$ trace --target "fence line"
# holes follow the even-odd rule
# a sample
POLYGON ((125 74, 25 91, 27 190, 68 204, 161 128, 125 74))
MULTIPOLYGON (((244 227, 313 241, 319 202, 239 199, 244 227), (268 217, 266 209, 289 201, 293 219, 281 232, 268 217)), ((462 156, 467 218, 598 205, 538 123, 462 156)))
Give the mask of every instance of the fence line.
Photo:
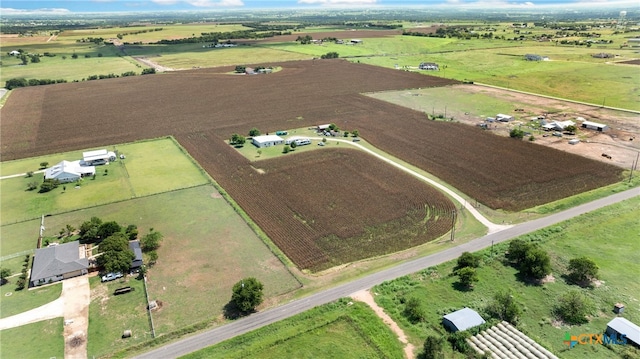
POLYGON ((147 287, 147 280, 146 275, 143 275, 143 284, 145 292, 145 296, 147 303, 147 309, 150 323, 151 329, 152 338, 156 338, 154 325, 151 311, 149 297, 147 287))
POLYGON ((3 261, 21 256, 28 254, 30 254, 35 253, 35 249, 29 249, 31 250, 27 250, 20 252, 11 254, 6 256, 0 257, 0 261, 3 261))

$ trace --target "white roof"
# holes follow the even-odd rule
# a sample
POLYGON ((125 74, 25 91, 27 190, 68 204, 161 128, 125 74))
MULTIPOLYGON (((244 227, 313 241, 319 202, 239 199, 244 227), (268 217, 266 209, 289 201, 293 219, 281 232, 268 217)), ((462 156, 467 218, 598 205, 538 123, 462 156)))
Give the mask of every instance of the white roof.
POLYGON ((485 320, 475 311, 466 307, 462 309, 449 314, 444 316, 444 318, 452 323, 460 332, 465 330, 485 323, 485 320))
POLYGON ((607 324, 607 328, 608 327, 616 331, 617 333, 626 335, 627 339, 633 342, 638 345, 640 345, 640 327, 626 319, 621 317, 616 317, 607 324))
POLYGON ((271 142, 284 141, 280 136, 274 135, 262 135, 260 136, 254 136, 253 139, 254 142, 261 143, 271 142))
POLYGON ((83 152, 83 157, 92 157, 96 156, 107 155, 108 153, 106 149, 99 149, 101 150, 96 150, 83 152))
POLYGON ((563 128, 563 129, 569 126, 575 125, 575 122, 574 122, 570 120, 565 120, 567 121, 556 121, 552 122, 554 123, 563 128))
POLYGON ((590 121, 584 121, 583 120, 582 125, 587 126, 602 127, 606 127, 606 125, 604 124, 594 122, 590 121))
POLYGON ((325 125, 318 125, 317 128, 320 129, 327 129, 332 125, 328 124, 323 124, 325 125))
POLYGON ((512 116, 504 114, 497 114, 496 117, 499 118, 512 118, 512 116))
POLYGON ((78 177, 84 174, 90 173, 91 174, 95 173, 95 166, 81 166, 79 161, 74 161, 72 162, 64 160, 59 163, 45 170, 45 178, 50 179, 55 179, 65 174, 78 177))

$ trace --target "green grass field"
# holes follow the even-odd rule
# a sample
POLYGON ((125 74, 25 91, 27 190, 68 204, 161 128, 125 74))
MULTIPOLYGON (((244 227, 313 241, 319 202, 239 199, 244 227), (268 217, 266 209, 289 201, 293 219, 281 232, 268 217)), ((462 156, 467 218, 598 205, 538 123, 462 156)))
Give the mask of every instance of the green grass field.
MULTIPOLYGON (((0 302, 0 318, 5 318, 40 306, 48 303, 56 299, 60 296, 62 289, 62 284, 56 284, 31 290, 25 289, 18 291, 15 290, 15 284, 18 277, 9 278, 9 283, 0 287, 0 294, 3 298, 0 302), (7 293, 12 293, 8 297, 7 293)), ((13 273, 19 273, 19 269, 18 271, 13 273)))
POLYGON ((101 357, 123 348, 142 342, 151 338, 151 328, 146 308, 147 302, 145 297, 143 281, 130 276, 123 279, 105 283, 100 283, 100 278, 96 276, 90 279, 91 293, 91 302, 89 308, 89 320, 87 357, 101 357), (114 290, 127 286, 134 288, 132 292, 122 294, 117 296, 113 295, 114 290), (133 335, 129 338, 121 338, 124 330, 131 330, 133 335))
POLYGON ((403 353, 401 344, 390 330, 365 303, 354 302, 351 306, 346 298, 336 302, 312 309, 288 319, 284 320, 183 357, 188 359, 205 358, 244 358, 248 357, 273 358, 311 358, 320 356, 326 358, 403 358, 403 353))
POLYGON ((0 357, 5 358, 64 358, 63 318, 51 319, 11 329, 4 330, 0 333, 2 344, 0 347, 0 357))
POLYGON ((381 294, 375 299, 399 324, 412 339, 413 344, 420 345, 427 335, 445 333, 441 323, 441 316, 465 306, 482 311, 497 291, 509 290, 524 310, 518 328, 562 358, 609 358, 620 353, 621 348, 614 348, 613 352, 603 346, 579 346, 569 351, 562 342, 564 332, 579 333, 601 333, 606 327, 606 323, 615 316, 612 312, 615 302, 625 302, 630 309, 623 316, 635 323, 640 322, 640 314, 633 303, 637 302, 640 286, 634 279, 640 268, 635 256, 640 248, 638 241, 631 240, 640 229, 637 209, 640 204, 640 198, 635 198, 580 217, 574 220, 525 236, 525 238, 538 243, 551 255, 554 281, 540 286, 530 285, 516 280, 516 269, 503 265, 500 259, 508 244, 495 245, 493 257, 490 249, 480 252, 485 262, 478 271, 480 280, 472 291, 462 292, 454 289, 458 278, 449 276, 456 262, 451 262, 374 287, 374 291, 381 294), (587 325, 569 326, 556 322, 551 310, 559 295, 578 286, 568 284, 562 276, 570 259, 584 255, 594 260, 600 268, 601 287, 580 290, 595 303, 597 309, 587 325), (421 299, 427 314, 426 322, 411 324, 402 313, 404 307, 400 300, 415 296, 421 299))
MULTIPOLYGON (((39 185, 44 179, 44 173, 35 174, 31 177, 22 176, 2 180, 2 191, 0 195, 3 225, 36 218, 43 215, 65 212, 142 196, 205 184, 209 181, 197 165, 187 156, 172 138, 154 140, 114 146, 108 150, 116 150, 128 157, 124 160, 118 160, 105 166, 96 166, 96 176, 84 178, 78 186, 74 183, 63 184, 49 193, 38 193, 39 190, 27 191, 27 185, 33 181, 39 185)), ((47 161, 51 167, 62 159, 73 160, 82 159, 82 150, 68 153, 0 163, 0 169, 4 175, 20 173, 38 168, 40 162, 47 161)), ((11 254, 2 248, 2 255, 11 254)))

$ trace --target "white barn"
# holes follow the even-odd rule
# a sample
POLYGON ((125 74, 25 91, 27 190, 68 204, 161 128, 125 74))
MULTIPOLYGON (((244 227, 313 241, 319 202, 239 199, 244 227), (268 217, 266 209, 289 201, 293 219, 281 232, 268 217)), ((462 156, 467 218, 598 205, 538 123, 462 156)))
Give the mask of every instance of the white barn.
POLYGON ((598 132, 603 132, 608 130, 609 128, 607 125, 589 121, 583 121, 581 125, 582 128, 585 128, 600 131, 598 132))
POLYGON ((628 341, 630 341, 634 346, 640 347, 640 327, 632 322, 624 318, 620 317, 616 317, 610 321, 607 325, 606 333, 610 335, 625 335, 628 341))
POLYGON ((108 151, 106 149, 97 150, 84 152, 83 153, 83 160, 85 165, 100 165, 108 163, 110 161, 116 161, 116 155, 114 152, 108 151))
POLYGON ((261 148, 274 146, 279 145, 284 143, 284 139, 279 136, 275 135, 264 135, 260 136, 256 136, 252 138, 252 142, 256 147, 261 148))
POLYGON ((78 180, 83 177, 95 175, 95 166, 81 166, 79 161, 74 161, 72 162, 64 160, 59 163, 45 170, 45 179, 53 179, 57 180, 61 183, 65 183, 74 182, 78 180))

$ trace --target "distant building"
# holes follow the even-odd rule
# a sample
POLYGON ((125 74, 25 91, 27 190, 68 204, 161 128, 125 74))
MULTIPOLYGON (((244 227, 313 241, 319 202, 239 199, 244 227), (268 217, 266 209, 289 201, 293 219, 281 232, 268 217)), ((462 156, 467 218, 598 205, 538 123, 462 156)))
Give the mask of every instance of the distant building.
POLYGON ((350 42, 352 44, 362 44, 363 42, 363 40, 359 39, 351 39, 350 42))
POLYGON ((31 286, 37 286, 87 274, 88 272, 88 260, 84 255, 84 245, 80 246, 79 241, 66 243, 47 247, 36 250, 34 257, 30 280, 31 286))
POLYGON ((22 54, 18 51, 14 50, 8 53, 10 54, 8 55, 13 56, 19 56, 22 54))
POLYGON ((504 122, 509 122, 514 120, 513 116, 502 114, 497 114, 495 118, 497 121, 504 122))
POLYGON ((589 121, 583 121, 581 125, 582 128, 590 129, 595 130, 600 132, 604 132, 608 130, 609 130, 609 126, 607 126, 607 125, 589 121))
POLYGON ((46 169, 44 179, 50 179, 57 180, 61 183, 66 183, 75 182, 83 177, 95 175, 95 166, 84 166, 80 165, 80 161, 74 161, 72 162, 64 160, 59 163, 46 169))
POLYGON ((419 69, 422 70, 433 70, 438 71, 439 69, 439 68, 438 64, 429 62, 422 62, 421 64, 420 62, 419 69))
POLYGON ((261 136, 255 136, 252 138, 252 142, 256 147, 261 148, 274 146, 279 145, 284 143, 284 139, 276 135, 263 135, 261 136))
POLYGON ((107 149, 102 149, 98 150, 83 152, 83 162, 82 164, 87 166, 102 165, 106 164, 110 161, 116 161, 116 154, 113 152, 105 150, 107 149))
POLYGON ((575 126, 575 122, 571 121, 572 120, 568 120, 566 121, 554 121, 550 123, 545 124, 542 126, 544 130, 564 131, 567 127, 571 126, 575 126))
POLYGON ((452 332, 462 331, 484 324, 485 320, 475 311, 469 308, 464 308, 444 316, 443 319, 443 324, 446 328, 452 332))

